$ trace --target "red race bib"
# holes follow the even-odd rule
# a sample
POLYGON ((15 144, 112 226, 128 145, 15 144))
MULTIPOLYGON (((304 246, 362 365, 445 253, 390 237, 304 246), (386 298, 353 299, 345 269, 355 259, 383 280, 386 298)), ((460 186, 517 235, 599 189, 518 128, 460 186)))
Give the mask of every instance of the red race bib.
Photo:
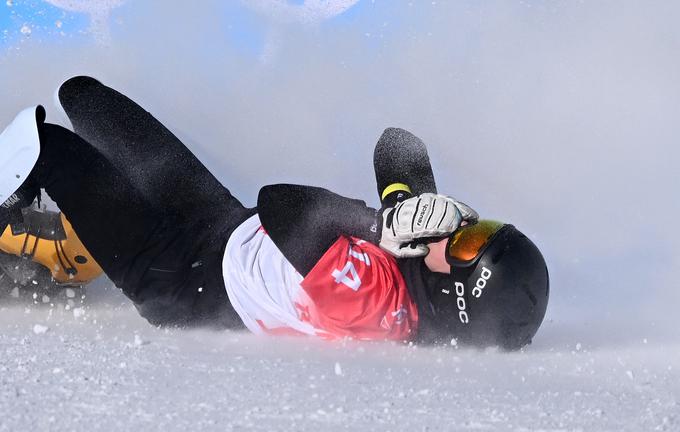
POLYGON ((399 270, 395 259, 377 246, 363 240, 341 236, 323 256, 301 283, 306 299, 302 300, 300 316, 317 328, 337 337, 353 337, 359 339, 382 340, 409 340, 416 334, 418 318, 417 307, 409 295, 405 281, 399 270))

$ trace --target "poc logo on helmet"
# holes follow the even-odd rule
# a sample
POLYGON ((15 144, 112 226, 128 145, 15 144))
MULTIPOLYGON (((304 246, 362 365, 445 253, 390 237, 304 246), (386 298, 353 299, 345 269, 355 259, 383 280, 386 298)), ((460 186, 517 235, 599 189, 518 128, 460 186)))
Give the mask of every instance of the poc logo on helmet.
POLYGON ((466 324, 469 322, 469 318, 468 314, 466 310, 466 302, 464 297, 464 292, 465 288, 463 283, 459 282, 455 282, 455 287, 457 298, 456 303, 459 310, 459 319, 462 323, 466 324))
MULTIPOLYGON (((459 320, 464 324, 469 323, 469 315, 467 311, 467 304, 464 296, 465 290, 464 284, 460 282, 454 282, 455 290, 457 298, 456 301, 456 305, 459 311, 459 320)), ((472 290, 472 295, 476 298, 480 298, 488 282, 492 276, 492 271, 485 267, 483 267, 480 277, 476 281, 475 286, 472 290)), ((442 292, 446 294, 450 294, 450 290, 446 289, 442 289, 442 292)))
MULTIPOLYGON (((466 310, 466 301, 464 297, 465 288, 463 283, 459 282, 455 282, 454 284, 457 297, 456 304, 459 310, 459 319, 463 324, 467 324, 469 322, 469 318, 468 314, 466 310)), ((442 292, 446 294, 450 294, 450 290, 442 289, 442 292)))
POLYGON ((477 298, 481 297, 481 296, 486 285, 490 278, 491 278, 492 274, 491 270, 485 267, 482 267, 482 271, 480 277, 476 280, 475 286, 472 290, 472 295, 477 298))

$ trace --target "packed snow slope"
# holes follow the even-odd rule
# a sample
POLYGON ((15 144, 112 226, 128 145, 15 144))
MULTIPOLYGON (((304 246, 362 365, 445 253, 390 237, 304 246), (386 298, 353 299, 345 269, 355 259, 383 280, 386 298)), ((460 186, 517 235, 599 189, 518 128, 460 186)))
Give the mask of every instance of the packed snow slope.
POLYGON ((446 1, 280 1, 269 11, 263 1, 89 1, 85 7, 56 8, 72 1, 11 0, 0 5, 0 128, 20 110, 37 102, 46 105, 49 121, 67 124, 51 102, 60 82, 76 74, 90 74, 137 100, 176 133, 239 199, 251 206, 261 185, 276 182, 314 184, 377 205, 371 158, 374 144, 385 126, 409 128, 427 143, 440 190, 473 205, 483 217, 511 222, 532 238, 544 253, 551 273, 551 301, 546 319, 532 346, 520 353, 480 352, 460 349, 255 338, 247 334, 153 329, 137 316, 132 306, 103 281, 89 288, 84 304, 66 308, 53 298, 38 306, 3 298, 0 309, 0 430, 128 430, 331 430, 354 429, 402 430, 621 431, 680 430, 680 288, 680 233, 677 226, 680 147, 680 56, 680 3, 664 1, 632 2, 446 1))
POLYGON ((634 338, 623 344, 602 345, 599 337, 566 335, 561 323, 549 322, 534 345, 519 353, 457 349, 453 347, 421 347, 388 343, 331 343, 306 339, 268 339, 241 332, 157 330, 139 318, 133 308, 121 299, 99 307, 87 306, 68 311, 61 307, 16 307, 0 309, 0 430, 120 430, 185 431, 293 430, 300 431, 369 430, 415 431, 676 431, 680 429, 680 345, 663 340, 634 338))

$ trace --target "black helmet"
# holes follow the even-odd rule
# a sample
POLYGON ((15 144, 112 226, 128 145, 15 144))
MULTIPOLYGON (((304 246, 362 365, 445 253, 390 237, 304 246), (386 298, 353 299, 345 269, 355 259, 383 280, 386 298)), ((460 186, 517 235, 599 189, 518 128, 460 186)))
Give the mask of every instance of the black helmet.
POLYGON ((447 260, 452 267, 451 274, 429 273, 427 283, 431 290, 430 298, 434 314, 435 338, 447 342, 453 339, 465 345, 484 346, 499 346, 506 349, 518 349, 531 342, 545 315, 549 294, 549 280, 546 264, 542 255, 534 243, 512 225, 488 220, 481 220, 475 224, 460 228, 450 237, 446 248, 447 260))

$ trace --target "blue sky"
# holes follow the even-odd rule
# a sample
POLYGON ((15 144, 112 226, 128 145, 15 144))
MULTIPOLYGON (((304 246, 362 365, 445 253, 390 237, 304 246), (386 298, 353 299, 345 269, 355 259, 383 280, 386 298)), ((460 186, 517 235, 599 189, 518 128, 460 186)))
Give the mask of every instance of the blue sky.
MULTIPOLYGON (((86 13, 80 13, 63 10, 43 0, 0 0, 0 47, 14 46, 29 38, 43 42, 56 42, 75 39, 92 40, 93 36, 88 30, 90 26, 90 16, 86 13)), ((265 43, 267 29, 262 21, 262 17, 239 1, 212 3, 212 7, 217 7, 224 20, 225 37, 239 49, 252 54, 259 54, 265 43)), ((376 2, 362 0, 342 14, 327 21, 324 25, 345 25, 354 23, 358 20, 369 18, 376 7, 376 2)), ((108 21, 112 33, 125 28, 125 15, 130 12, 137 6, 135 0, 128 0, 125 4, 113 10, 108 21)), ((303 0, 287 0, 292 4, 302 4, 303 0)), ((381 9, 389 8, 389 2, 384 2, 381 9)))
POLYGON ((2 0, 0 7, 0 44, 6 45, 16 43, 25 37, 30 37, 42 39, 52 39, 60 37, 78 35, 89 26, 89 17, 85 14, 69 13, 40 0, 13 0, 9 2, 2 0), (26 34, 26 29, 30 29, 30 36, 26 34), (23 34, 21 28, 25 28, 23 34))

